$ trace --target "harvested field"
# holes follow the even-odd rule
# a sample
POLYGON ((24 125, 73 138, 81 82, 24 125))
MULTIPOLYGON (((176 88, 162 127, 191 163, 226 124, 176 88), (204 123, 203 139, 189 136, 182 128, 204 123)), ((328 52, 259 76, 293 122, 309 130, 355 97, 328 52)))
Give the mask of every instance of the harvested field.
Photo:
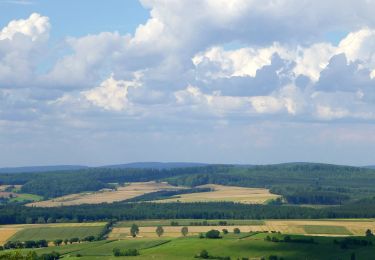
POLYGON ((136 183, 130 183, 128 186, 120 187, 116 190, 108 190, 96 192, 83 193, 77 194, 72 194, 56 198, 49 200, 31 203, 27 204, 27 206, 46 207, 54 207, 71 205, 90 204, 108 203, 125 200, 148 193, 163 190, 174 190, 179 189, 166 183, 148 182, 140 182, 136 183))
MULTIPOLYGON (((280 232, 284 234, 318 235, 325 236, 329 235, 334 236, 349 236, 347 235, 363 236, 367 229, 375 230, 375 222, 371 219, 362 221, 354 220, 265 220, 263 225, 250 225, 246 224, 242 225, 220 226, 188 226, 189 231, 189 235, 196 235, 202 232, 206 232, 212 229, 223 230, 221 229, 226 229, 230 232, 232 232, 234 228, 239 228, 243 232, 257 231, 280 232)), ((130 228, 120 224, 118 227, 115 227, 110 235, 110 238, 117 239, 125 239, 130 237, 130 228)), ((181 230, 182 226, 164 226, 164 233, 163 237, 181 237, 181 230)), ((155 226, 140 226, 140 231, 139 236, 149 238, 157 237, 155 232, 156 226, 160 223, 155 223, 155 226)))
POLYGON ((19 231, 23 229, 22 228, 12 227, 1 227, 0 230, 0 245, 3 245, 8 239, 14 235, 19 231))
POLYGON ((210 188, 214 190, 211 192, 206 192, 185 194, 179 195, 172 198, 167 199, 163 200, 159 200, 156 202, 174 202, 178 201, 180 202, 217 201, 231 201, 240 203, 253 204, 260 204, 264 203, 269 200, 279 197, 279 195, 271 194, 268 189, 258 188, 248 188, 232 186, 228 186, 211 184, 206 185, 198 186, 198 188, 210 188))

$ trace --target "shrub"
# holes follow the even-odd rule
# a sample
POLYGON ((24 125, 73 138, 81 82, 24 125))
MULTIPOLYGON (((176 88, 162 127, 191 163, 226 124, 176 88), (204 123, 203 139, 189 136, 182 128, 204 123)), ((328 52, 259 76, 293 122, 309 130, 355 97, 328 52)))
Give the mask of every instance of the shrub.
POLYGON ((136 249, 131 249, 121 250, 118 248, 114 248, 113 251, 113 255, 117 257, 120 256, 138 256, 140 254, 138 250, 136 249))
POLYGON ((222 230, 223 234, 228 234, 229 233, 227 229, 224 229, 222 230))
POLYGON ((220 233, 218 230, 211 230, 207 232, 205 236, 207 238, 212 239, 216 239, 221 238, 220 233))
POLYGON ((240 232, 241 232, 239 228, 234 228, 233 230, 234 234, 240 234, 240 232))
POLYGON ((200 253, 199 256, 200 258, 204 258, 205 259, 209 258, 209 254, 207 250, 203 249, 200 253))

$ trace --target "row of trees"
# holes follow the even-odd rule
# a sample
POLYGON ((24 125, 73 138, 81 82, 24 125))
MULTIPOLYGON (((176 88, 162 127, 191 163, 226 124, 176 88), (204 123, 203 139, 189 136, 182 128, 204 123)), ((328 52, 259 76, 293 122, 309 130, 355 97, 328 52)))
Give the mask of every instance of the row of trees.
MULTIPOLYGON (((136 237, 139 233, 140 231, 138 225, 134 224, 133 223, 130 229, 130 233, 132 237, 136 237)), ((159 238, 160 237, 164 234, 164 229, 161 225, 157 226, 155 231, 159 238)), ((181 234, 185 237, 188 233, 188 227, 185 226, 181 228, 181 234)))

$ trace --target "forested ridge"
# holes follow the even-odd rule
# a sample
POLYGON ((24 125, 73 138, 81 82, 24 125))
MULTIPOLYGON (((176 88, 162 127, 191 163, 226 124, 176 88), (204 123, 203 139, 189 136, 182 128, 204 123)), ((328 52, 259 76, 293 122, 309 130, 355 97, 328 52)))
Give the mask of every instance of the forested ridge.
POLYGON ((341 206, 333 206, 328 208, 318 209, 306 207, 296 206, 256 205, 252 205, 229 202, 223 202, 167 203, 157 203, 143 202, 137 203, 119 202, 108 204, 104 203, 102 204, 90 205, 66 206, 55 208, 48 208, 28 207, 16 204, 12 205, 0 206, 0 224, 34 223, 42 218, 46 221, 51 222, 77 222, 107 220, 113 219, 118 220, 166 219, 308 219, 331 218, 375 218, 375 198, 361 200, 341 206))
POLYGON ((111 183, 139 182, 148 181, 166 181, 173 185, 180 185, 194 187, 205 184, 217 184, 261 188, 268 188, 273 193, 282 195, 288 204, 318 204, 337 205, 344 204, 356 200, 375 196, 375 170, 366 168, 310 163, 291 163, 287 164, 256 166, 212 165, 200 167, 195 167, 164 169, 120 169, 92 168, 79 170, 35 173, 22 173, 0 174, 0 184, 22 184, 21 192, 35 194, 48 198, 86 191, 96 191, 101 189, 113 187, 111 183))

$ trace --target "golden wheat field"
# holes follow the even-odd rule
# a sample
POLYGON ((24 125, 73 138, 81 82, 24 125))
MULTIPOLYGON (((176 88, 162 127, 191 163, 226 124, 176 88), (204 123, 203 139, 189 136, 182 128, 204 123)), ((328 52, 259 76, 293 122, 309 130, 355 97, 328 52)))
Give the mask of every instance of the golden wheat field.
POLYGON ((128 199, 148 193, 163 190, 172 190, 179 189, 166 183, 148 182, 138 182, 136 183, 131 183, 123 187, 120 187, 116 190, 105 190, 97 192, 92 192, 76 194, 72 194, 44 201, 35 202, 27 204, 27 206, 46 207, 54 207, 71 205, 90 204, 97 204, 106 202, 109 203, 118 201, 122 201, 128 199))
POLYGON ((187 202, 210 201, 231 201, 240 203, 253 204, 261 204, 271 199, 279 198, 279 195, 274 194, 270 193, 268 189, 258 188, 248 188, 232 186, 228 186, 212 184, 208 184, 197 187, 204 188, 210 188, 214 190, 211 192, 206 192, 185 194, 179 195, 172 198, 167 199, 163 200, 159 200, 158 202, 173 202, 177 201, 182 202, 187 202))
MULTIPOLYGON (((265 220, 263 225, 244 225, 222 226, 188 226, 189 231, 189 235, 194 235, 214 229, 221 230, 226 229, 232 233, 234 228, 239 228, 243 232, 257 231, 280 232, 284 234, 293 234, 335 236, 345 236, 354 235, 363 236, 367 229, 375 230, 375 221, 371 219, 372 220, 265 220)), ((130 227, 115 227, 108 237, 111 239, 124 239, 131 238, 130 233, 130 227)), ((182 226, 165 226, 163 237, 181 237, 181 230, 182 226)), ((156 230, 156 226, 152 227, 139 227, 140 232, 138 237, 152 238, 157 237, 155 230, 156 230)))

